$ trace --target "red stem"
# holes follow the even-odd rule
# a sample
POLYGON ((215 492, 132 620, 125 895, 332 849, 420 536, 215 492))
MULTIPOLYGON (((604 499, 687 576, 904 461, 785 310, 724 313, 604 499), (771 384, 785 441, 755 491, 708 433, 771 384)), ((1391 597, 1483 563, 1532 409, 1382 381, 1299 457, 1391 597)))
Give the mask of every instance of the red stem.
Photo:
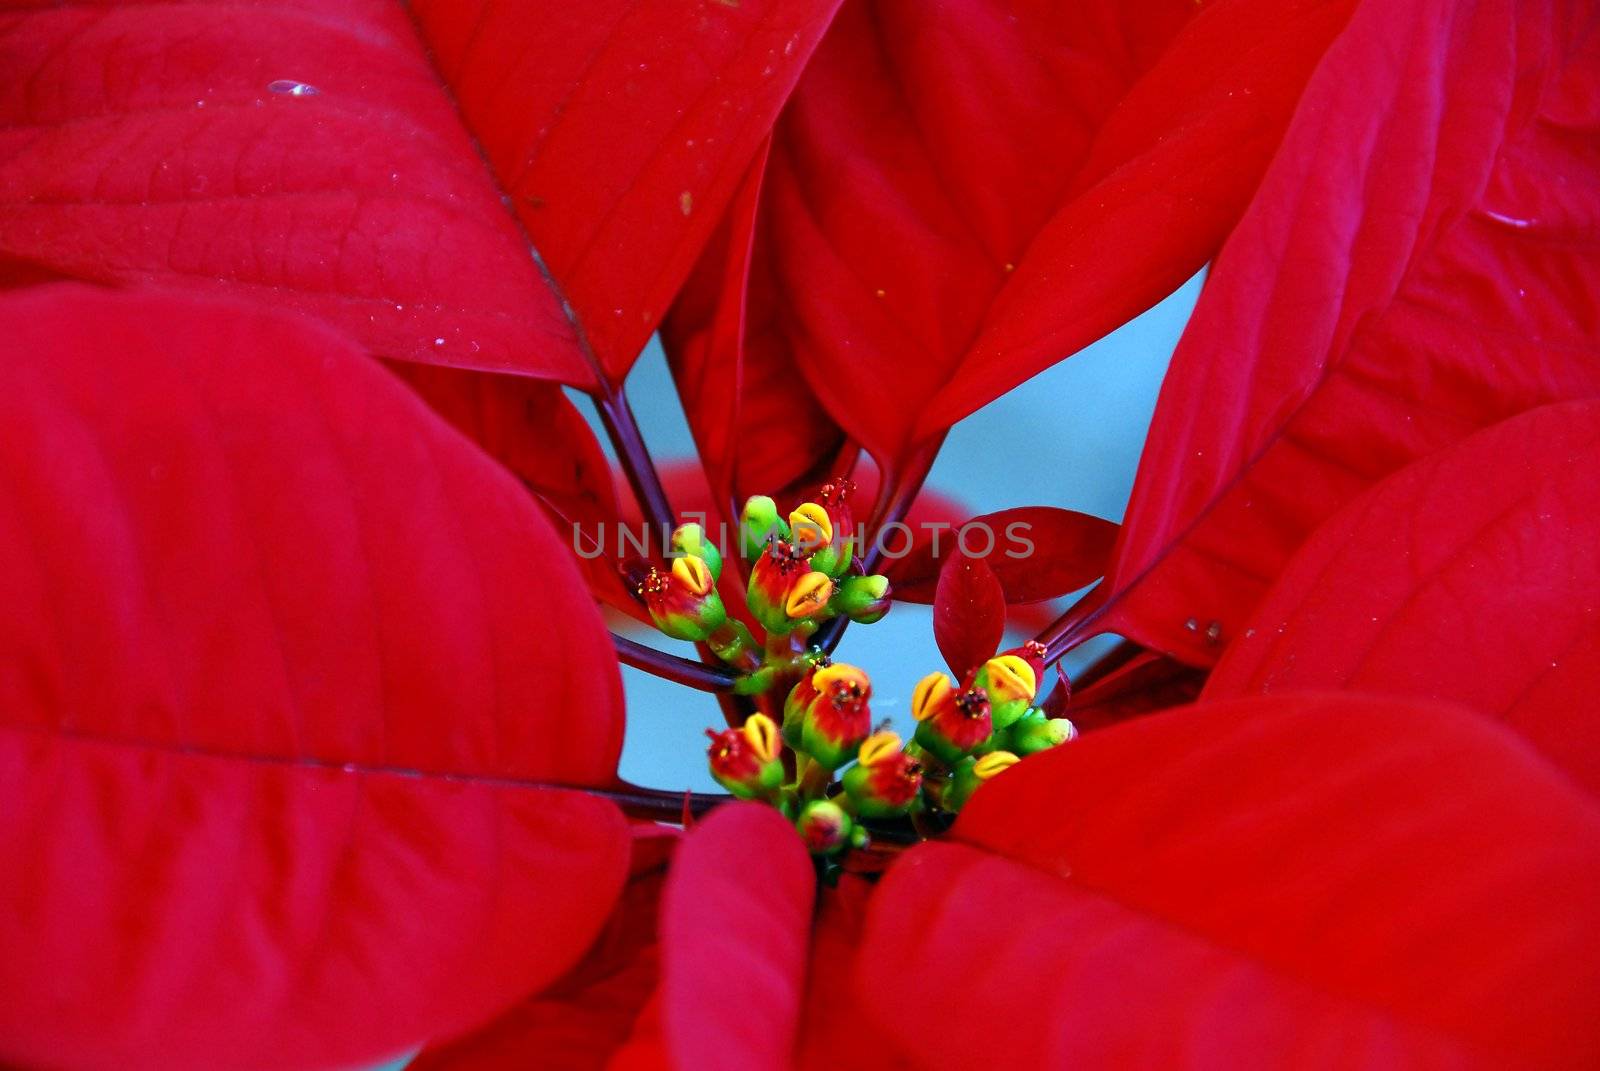
POLYGON ((716 665, 710 665, 673 655, 613 633, 612 640, 619 660, 624 664, 669 681, 710 693, 723 693, 731 690, 738 676, 733 671, 716 665))

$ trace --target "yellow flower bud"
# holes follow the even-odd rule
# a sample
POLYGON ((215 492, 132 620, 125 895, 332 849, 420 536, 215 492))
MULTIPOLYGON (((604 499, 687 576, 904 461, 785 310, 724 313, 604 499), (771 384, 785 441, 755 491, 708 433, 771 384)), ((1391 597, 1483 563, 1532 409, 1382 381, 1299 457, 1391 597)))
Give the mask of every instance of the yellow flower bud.
POLYGON ((833 539, 833 524, 826 509, 820 505, 808 502, 803 504, 790 514, 789 521, 793 541, 803 549, 808 551, 831 544, 833 539))
POLYGON ((914 688, 912 699, 912 715, 919 722, 925 720, 945 702, 954 687, 953 683, 946 674, 935 672, 923 678, 914 688))
POLYGON ((696 557, 685 556, 674 559, 671 568, 672 574, 697 596, 708 594, 713 586, 713 579, 710 571, 705 562, 696 557))
POLYGON ((892 731, 881 731, 871 735, 862 743, 857 760, 864 766, 871 766, 901 751, 902 742, 900 737, 892 731))
POLYGON ((989 659, 983 666, 987 673, 988 687, 993 698, 1000 702, 1022 701, 1031 703, 1037 691, 1037 678, 1033 669, 1026 660, 1016 655, 1008 654, 989 659))
POLYGON ((751 715, 744 724, 743 731, 751 750, 762 763, 769 762, 778 756, 781 743, 779 730, 775 722, 768 716, 759 712, 751 715))
POLYGON ((833 581, 824 572, 812 571, 801 577, 791 590, 785 603, 785 612, 789 618, 796 619, 812 616, 825 608, 833 593, 833 581))
POLYGON ((980 757, 973 766, 973 771, 980 781, 986 781, 1021 761, 1015 754, 1003 751, 995 751, 980 757))

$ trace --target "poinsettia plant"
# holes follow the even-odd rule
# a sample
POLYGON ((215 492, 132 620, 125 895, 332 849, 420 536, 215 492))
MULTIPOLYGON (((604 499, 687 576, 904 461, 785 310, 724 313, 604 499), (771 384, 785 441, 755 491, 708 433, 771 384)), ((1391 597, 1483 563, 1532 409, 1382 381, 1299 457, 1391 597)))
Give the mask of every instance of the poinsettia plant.
MULTIPOLYGON (((0 1063, 35 1068, 355 1067, 414 1052, 417 1068, 1355 1066, 1594 1067, 1600 1055, 1600 11, 1590 0, 945 0, 326 0, 0 5, 0 572, 0 1063), (1209 263, 1201 298, 1171 360, 1123 523, 1028 503, 977 516, 922 486, 951 425, 1148 308, 1209 263), (622 663, 708 694, 710 795, 622 781, 622 663), (868 628, 898 601, 927 602, 946 667, 900 698, 917 720, 905 739, 874 721, 872 668, 832 660, 844 628, 868 628), (659 334, 700 454, 693 473, 656 464, 628 404, 628 371, 659 334), (1061 618, 1015 641, 1030 606, 1092 586, 1061 618), (1121 639, 1069 682, 1060 659, 1104 633, 1121 639), (621 472, 613 467, 567 390, 590 397, 621 472)), ((1086 397, 1061 400, 1063 419, 1096 419, 1086 397)))

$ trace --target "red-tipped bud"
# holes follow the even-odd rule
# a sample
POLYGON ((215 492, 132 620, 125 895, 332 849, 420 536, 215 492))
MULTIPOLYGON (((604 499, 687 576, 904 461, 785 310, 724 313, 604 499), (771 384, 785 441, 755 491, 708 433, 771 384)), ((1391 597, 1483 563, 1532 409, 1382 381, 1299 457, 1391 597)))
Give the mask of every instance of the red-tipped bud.
POLYGON ((922 783, 922 764, 902 749, 900 737, 891 731, 873 733, 860 747, 857 764, 846 772, 841 782, 858 815, 871 818, 887 817, 906 813, 917 799, 922 783))
POLYGON ((995 656, 980 666, 974 675, 973 686, 984 691, 989 700, 994 729, 1004 729, 1023 715, 1031 705, 1037 691, 1038 674, 1028 660, 1016 654, 1008 653, 995 656))
POLYGON ((832 581, 827 575, 811 569, 807 557, 792 543, 774 540, 758 555, 752 564, 747 601, 752 613, 768 632, 782 634, 790 633, 800 621, 816 616, 825 609, 833 591, 832 581))
POLYGON ((967 689, 959 692, 932 685, 925 697, 919 684, 917 697, 924 699, 920 707, 914 703, 913 714, 919 716, 914 741, 947 765, 953 765, 985 743, 992 736, 993 726, 989 701, 985 692, 978 688, 967 689))
POLYGON ((699 558, 681 557, 674 560, 669 571, 651 567, 637 588, 657 628, 674 638, 698 642, 705 639, 726 622, 726 613, 709 567, 699 558))
POLYGON ((750 716, 742 727, 728 729, 721 732, 706 730, 712 742, 708 750, 710 769, 714 779, 736 797, 744 799, 766 796, 781 785, 783 777, 778 726, 765 715, 757 713, 750 716))
POLYGON ((840 663, 836 663, 811 673, 811 685, 816 693, 807 706, 802 724, 801 749, 826 768, 835 769, 854 758, 858 748, 871 732, 870 696, 872 684, 866 674, 856 667, 840 663))

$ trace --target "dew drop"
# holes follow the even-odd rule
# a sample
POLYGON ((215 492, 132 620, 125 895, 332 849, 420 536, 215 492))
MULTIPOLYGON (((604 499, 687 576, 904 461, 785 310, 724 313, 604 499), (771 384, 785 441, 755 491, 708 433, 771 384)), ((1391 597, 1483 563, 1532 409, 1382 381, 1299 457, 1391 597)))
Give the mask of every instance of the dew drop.
POLYGON ((315 86, 292 79, 278 79, 269 83, 267 87, 268 91, 276 94, 292 96, 306 96, 315 95, 320 92, 315 86))
POLYGON ((441 337, 435 339, 433 344, 436 346, 444 346, 445 340, 441 337))
POLYGON ((691 191, 685 190, 679 195, 679 206, 681 211, 684 216, 689 216, 693 208, 693 197, 691 191))

